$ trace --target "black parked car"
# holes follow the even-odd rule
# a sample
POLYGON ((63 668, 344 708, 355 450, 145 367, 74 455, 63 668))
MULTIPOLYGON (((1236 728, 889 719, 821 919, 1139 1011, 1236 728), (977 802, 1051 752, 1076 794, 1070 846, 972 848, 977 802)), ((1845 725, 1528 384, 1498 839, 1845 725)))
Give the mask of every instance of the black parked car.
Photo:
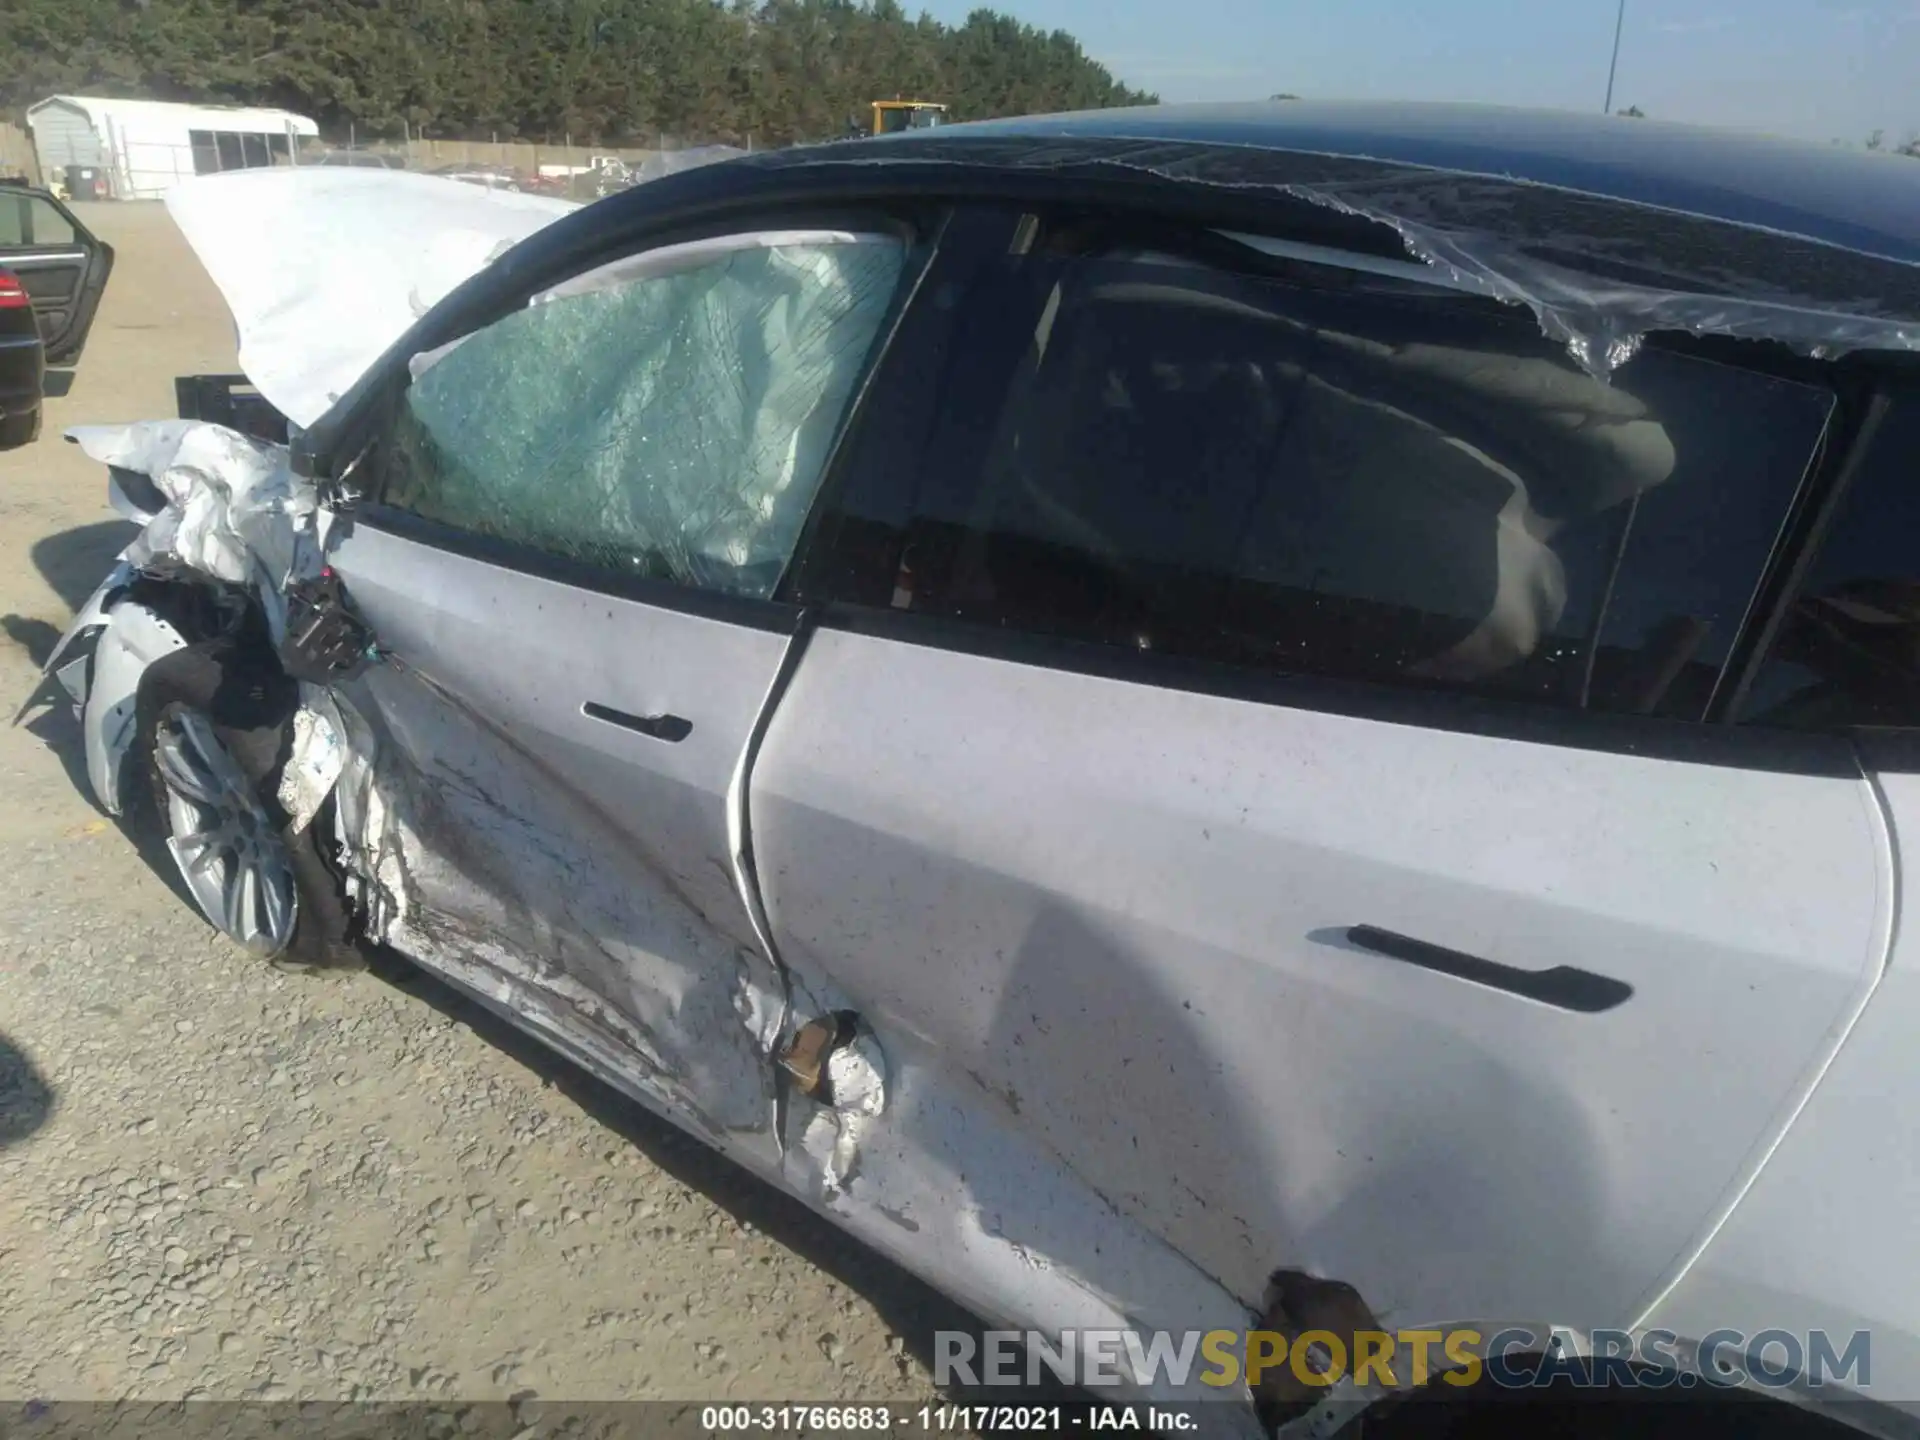
POLYGON ((0 451, 28 444, 38 435, 48 367, 69 368, 77 363, 113 263, 113 250, 88 232, 76 217, 47 191, 14 185, 0 186, 0 451))

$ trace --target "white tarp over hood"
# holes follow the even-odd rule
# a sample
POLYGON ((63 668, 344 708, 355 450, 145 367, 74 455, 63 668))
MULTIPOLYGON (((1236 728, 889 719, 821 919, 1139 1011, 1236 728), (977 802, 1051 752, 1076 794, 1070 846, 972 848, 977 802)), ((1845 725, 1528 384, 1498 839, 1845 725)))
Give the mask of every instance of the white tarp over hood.
POLYGON ((408 172, 342 167, 308 167, 251 171, 189 179, 166 193, 166 207, 226 300, 237 325, 239 366, 266 399, 297 425, 309 426, 427 309, 506 249, 578 206, 576 202, 480 187, 408 172))

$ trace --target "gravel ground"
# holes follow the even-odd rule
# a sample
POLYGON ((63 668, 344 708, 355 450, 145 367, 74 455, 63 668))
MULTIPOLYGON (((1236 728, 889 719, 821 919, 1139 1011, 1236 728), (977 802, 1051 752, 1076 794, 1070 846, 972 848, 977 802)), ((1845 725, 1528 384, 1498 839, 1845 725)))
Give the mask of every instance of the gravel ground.
MULTIPOLYGON (((200 923, 143 846, 93 809, 78 777, 77 728, 64 712, 0 734, 0 1397, 73 1399, 855 1399, 921 1403, 935 1397, 925 1367, 934 1328, 969 1322, 928 1290, 789 1201, 563 1066, 396 961, 359 976, 289 977, 251 960, 200 923)), ((0 711, 12 712, 53 640, 131 531, 103 512, 103 474, 57 437, 66 424, 170 415, 173 374, 234 367, 225 307, 157 205, 94 206, 83 217, 119 249, 118 266, 71 396, 50 402, 46 439, 0 458, 0 711)))

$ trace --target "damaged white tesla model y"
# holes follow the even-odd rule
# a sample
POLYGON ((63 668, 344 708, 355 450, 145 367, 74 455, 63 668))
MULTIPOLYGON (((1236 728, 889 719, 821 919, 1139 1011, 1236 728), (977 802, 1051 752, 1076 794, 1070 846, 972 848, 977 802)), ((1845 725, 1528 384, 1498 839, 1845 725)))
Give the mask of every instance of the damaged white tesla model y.
MULTIPOLYGON (((62 641, 39 697, 72 697, 101 805, 151 812, 206 919, 263 958, 322 965, 379 942, 440 974, 995 1320, 1051 1336, 1123 1331, 1119 1382, 1140 1395, 1221 1399, 1220 1422, 1251 1423, 1262 1387, 1177 1355, 1204 1332, 1310 1328, 1299 1275, 1341 1282, 1398 1331, 1663 1336, 1674 1367, 1784 1331, 1807 1357, 1868 1331, 1872 1364, 1839 1387, 1875 1426, 1920 1396, 1920 1100, 1909 1055, 1920 1020, 1920 941, 1900 900, 1920 855, 1919 672, 1920 165, 1636 122, 1457 108, 1284 105, 1003 122, 751 157, 666 177, 583 210, 408 175, 286 172, 191 182, 171 204, 235 311, 251 395, 216 377, 183 379, 184 418, 76 434, 144 531, 62 641)), ((1775 1394, 1804 1401, 1815 1379, 1773 1347, 1775 1394)))

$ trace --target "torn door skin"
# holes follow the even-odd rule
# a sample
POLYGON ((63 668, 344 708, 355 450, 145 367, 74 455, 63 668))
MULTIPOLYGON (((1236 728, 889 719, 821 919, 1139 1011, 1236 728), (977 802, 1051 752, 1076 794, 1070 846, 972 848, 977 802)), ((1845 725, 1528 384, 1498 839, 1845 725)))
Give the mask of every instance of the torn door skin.
POLYGON ((1630 359, 1647 333, 1659 331, 1777 341, 1805 354, 1828 359, 1859 350, 1920 350, 1920 270, 1862 251, 1533 182, 1306 152, 1188 142, 1061 137, 1042 142, 946 138, 936 159, 907 144, 846 148, 859 153, 771 152, 738 163, 773 169, 788 165, 931 165, 998 172, 1133 173, 1159 180, 1242 191, 1267 191, 1383 224, 1398 233, 1408 252, 1458 288, 1531 309, 1545 335, 1565 345, 1575 362, 1601 380, 1630 359))
MULTIPOLYGON (((34 700, 56 676, 80 711, 102 686, 103 660, 125 648, 120 631, 137 640, 123 707, 129 714, 143 650, 228 633, 252 606, 301 692, 278 796, 296 834, 318 826, 314 840, 334 862, 366 936, 431 963, 489 1003, 515 1011, 604 1078, 720 1138, 746 1129, 780 1136, 770 1087, 716 1096, 697 1084, 706 1049, 747 1050, 768 1074, 792 1001, 778 967, 739 948, 726 960, 723 941, 703 948, 716 978, 698 994, 691 983, 663 986, 658 1014, 633 1004, 648 988, 620 976, 646 959, 618 937, 634 933, 615 910, 649 909, 657 924, 705 929, 705 919, 666 875, 621 875, 593 884, 595 818, 588 798, 563 794, 511 796, 497 777, 429 775, 409 757, 433 746, 431 736, 394 736, 371 708, 355 703, 369 665, 390 673, 383 683, 432 688, 436 710, 414 707, 424 723, 494 729, 461 702, 391 659, 377 659, 373 642, 325 562, 325 539, 337 517, 317 504, 313 485, 291 472, 286 451, 198 421, 80 429, 73 436, 97 461, 151 475, 164 501, 55 650, 34 700), (560 803, 583 843, 564 867, 580 880, 545 957, 525 955, 486 926, 435 914, 418 902, 421 874, 452 884, 489 873, 469 857, 443 853, 432 816, 448 802, 492 807, 485 834, 494 875, 507 874, 537 831, 515 815, 529 806, 560 803), (203 600, 204 622, 177 630, 168 618, 185 596, 203 600)), ((120 812, 117 778, 133 738, 129 724, 105 729, 109 751, 88 769, 102 805, 120 812)), ((511 887, 501 884, 479 899, 493 905, 511 887)), ((565 789, 549 772, 547 792, 565 789)))
MULTIPOLYGON (((79 436, 96 460, 144 460, 168 501, 78 629, 96 637, 114 626, 113 595, 146 569, 264 610, 273 642, 304 673, 281 794, 287 814, 331 854, 368 938, 388 943, 545 1038, 579 1064, 839 1219, 847 1228, 985 1314, 1060 1329, 1231 1328, 1246 1322, 1246 1309, 1178 1253, 1114 1208, 977 1090, 953 1080, 914 1035, 889 1035, 887 1050, 828 975, 786 971, 772 956, 754 877, 746 804, 759 728, 745 746, 728 792, 728 859, 761 945, 734 949, 738 964, 705 994, 731 985, 731 1005, 690 1008, 691 990, 665 995, 644 1015, 612 1002, 605 988, 624 965, 650 963, 650 981, 663 973, 656 957, 624 954, 606 941, 610 907, 627 906, 623 933, 643 930, 649 917, 703 925, 665 875, 645 877, 647 889, 593 870, 594 856, 628 848, 599 836, 593 802, 531 764, 490 766, 469 775, 428 775, 431 751, 482 752, 448 727, 473 727, 503 746, 513 741, 393 656, 379 656, 354 680, 327 672, 326 654, 360 668, 366 653, 323 632, 289 651, 312 616, 329 614, 322 531, 337 522, 287 470, 285 454, 210 426, 169 423, 79 436), (487 925, 487 907, 514 904, 515 868, 578 879, 537 947, 501 944, 512 925, 487 925), (777 1093, 704 1087, 694 1070, 702 1053, 733 1054, 750 1048, 765 1074, 790 1077, 777 1093), (484 855, 450 852, 437 814, 451 804, 487 821, 458 827, 484 855), (986 1202, 957 1177, 999 1177, 986 1202), (528 823, 543 806, 564 806, 566 822, 528 823), (566 856, 533 855, 534 843, 560 844, 566 856), (369 686, 382 686, 380 708, 361 703, 369 686), (1067 1257, 1099 1254, 1092 1270, 1067 1257)), ((1232 1399, 1214 1391, 1182 1392, 1148 1371, 1135 1376, 1143 1393, 1162 1398, 1232 1399)), ((776 679, 762 705, 763 723, 783 688, 776 679)), ((781 675, 791 672, 804 641, 796 637, 781 675)))

